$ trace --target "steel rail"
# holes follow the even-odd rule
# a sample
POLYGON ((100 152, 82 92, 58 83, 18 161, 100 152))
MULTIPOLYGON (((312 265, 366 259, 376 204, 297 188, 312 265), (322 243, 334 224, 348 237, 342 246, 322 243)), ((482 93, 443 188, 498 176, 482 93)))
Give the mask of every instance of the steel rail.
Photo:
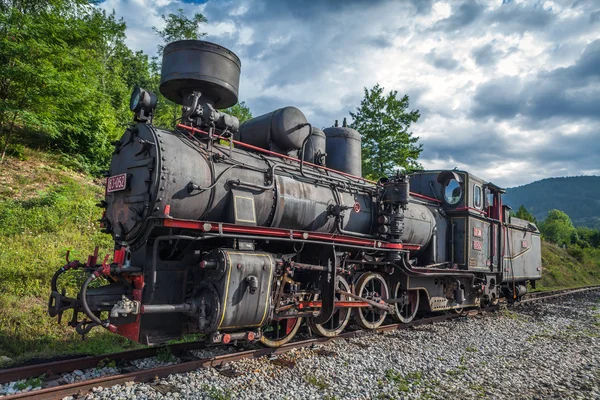
POLYGON ((332 338, 319 337, 288 343, 277 348, 265 348, 244 351, 201 359, 122 374, 110 375, 89 380, 6 396, 2 400, 30 399, 39 400, 46 400, 61 399, 67 396, 84 393, 97 386, 108 387, 132 381, 137 382, 147 382, 173 374, 190 372, 200 368, 213 367, 226 363, 248 358, 257 358, 269 355, 275 355, 285 353, 293 349, 305 348, 318 344, 326 344, 338 340, 369 336, 381 332, 389 331, 453 319, 462 316, 459 314, 448 314, 427 318, 419 319, 407 324, 400 323, 382 326, 374 330, 363 330, 349 331, 332 338))
MULTIPOLYGON (((96 356, 90 356, 76 357, 58 361, 54 361, 5 369, 0 370, 0 384, 29 378, 39 376, 43 374, 57 374, 71 372, 77 369, 96 368, 100 362, 105 360, 118 362, 136 360, 156 356, 159 351, 166 346, 162 345, 161 346, 149 347, 121 352, 96 356)), ((207 344, 203 341, 196 341, 194 342, 180 343, 167 346, 174 353, 178 353, 187 350, 206 348, 207 344)))
MULTIPOLYGON (((96 386, 108 387, 127 382, 147 382, 173 374, 189 372, 201 368, 212 367, 246 358, 257 358, 269 355, 283 354, 293 349, 303 348, 319 344, 325 344, 338 340, 370 336, 378 333, 404 329, 411 327, 460 318, 473 311, 496 311, 501 307, 497 305, 478 309, 465 310, 462 314, 445 314, 432 317, 416 319, 409 323, 398 323, 381 326, 373 330, 360 330, 344 332, 337 336, 332 338, 319 337, 288 343, 278 348, 265 348, 244 351, 223 355, 182 362, 182 363, 126 373, 106 376, 89 380, 6 396, 1 400, 32 399, 61 399, 66 396, 77 394, 83 394, 96 386)), ((12 380, 20 380, 40 375, 49 371, 54 373, 69 372, 75 369, 82 369, 94 367, 102 360, 130 360, 154 356, 162 346, 100 356, 86 357, 10 369, 0 371, 0 381, 5 383, 8 376, 12 380)), ((522 300, 511 305, 547 300, 583 292, 599 290, 600 285, 581 288, 551 291, 538 293, 546 295, 522 300)), ((169 346, 173 352, 178 352, 207 347, 206 342, 189 342, 169 346)))

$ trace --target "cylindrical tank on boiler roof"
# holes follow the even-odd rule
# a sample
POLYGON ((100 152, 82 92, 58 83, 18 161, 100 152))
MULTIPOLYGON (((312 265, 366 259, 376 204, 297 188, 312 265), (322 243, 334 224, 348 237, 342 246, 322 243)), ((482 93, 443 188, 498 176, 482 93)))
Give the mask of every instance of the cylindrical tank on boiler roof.
POLYGON ((312 127, 312 131, 306 142, 304 146, 304 151, 301 158, 305 161, 324 166, 326 165, 326 137, 324 132, 320 129, 316 127, 312 127))
POLYGON ((163 51, 160 91, 166 98, 178 104, 185 104, 189 95, 195 92, 200 92, 203 103, 211 104, 217 109, 221 109, 236 105, 238 98, 238 93, 241 65, 240 59, 231 51, 217 44, 198 40, 182 40, 168 44, 163 51))
POLYGON ((335 126, 324 129, 326 140, 327 166, 334 169, 356 176, 362 176, 361 155, 361 136, 359 132, 347 126, 345 117, 344 119, 343 126, 339 127, 336 120, 335 126))
POLYGON ((300 149, 304 141, 310 133, 310 127, 304 114, 296 107, 288 106, 251 119, 244 122, 240 127, 236 137, 241 141, 248 144, 262 148, 282 153, 300 149))

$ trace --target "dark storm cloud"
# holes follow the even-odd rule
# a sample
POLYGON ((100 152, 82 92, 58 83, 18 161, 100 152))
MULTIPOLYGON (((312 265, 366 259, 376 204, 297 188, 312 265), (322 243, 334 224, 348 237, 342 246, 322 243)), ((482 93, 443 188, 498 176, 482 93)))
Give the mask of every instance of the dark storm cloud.
POLYGON ((424 150, 422 154, 422 158, 428 160, 456 160, 463 164, 473 165, 480 167, 491 162, 504 159, 509 155, 510 149, 510 143, 504 136, 494 129, 486 128, 472 128, 466 131, 463 129, 457 130, 450 128, 444 136, 439 136, 424 138, 422 140, 424 150))
POLYGON ((434 28, 437 30, 442 30, 447 32, 459 30, 464 27, 473 23, 483 12, 484 6, 475 1, 467 1, 457 6, 454 6, 452 14, 449 17, 437 22, 434 28))
POLYGON ((533 31, 543 29, 555 21, 556 17, 551 8, 545 9, 539 2, 532 6, 527 4, 518 4, 511 2, 505 2, 499 7, 486 14, 486 22, 493 24, 497 24, 498 29, 508 33, 522 33, 526 31, 533 31))
POLYGON ((477 86, 473 101, 473 106, 471 110, 471 115, 475 118, 484 118, 493 117, 497 119, 507 119, 515 117, 519 113, 522 106, 522 96, 520 92, 521 84, 519 78, 513 77, 501 77, 486 82, 477 86))
POLYGON ((387 48, 392 46, 393 44, 390 35, 385 35, 381 35, 373 36, 366 39, 365 42, 378 48, 387 48))
POLYGON ((496 63, 497 59, 501 57, 503 53, 495 48, 495 47, 491 42, 485 45, 475 49, 471 53, 477 65, 481 66, 485 66, 492 65, 496 63))
POLYGON ((428 14, 431 10, 433 3, 434 0, 411 0, 409 1, 414 8, 417 14, 428 14))
POLYGON ((570 82, 568 83, 579 85, 586 84, 591 81, 589 80, 596 81, 600 78, 600 39, 597 39, 587 45, 574 65, 564 68, 558 68, 552 71, 548 74, 548 78, 555 80, 562 80, 570 82))
POLYGON ((538 142, 514 135, 507 137, 493 128, 482 128, 475 127, 465 130, 455 131, 449 130, 446 136, 422 139, 424 149, 421 159, 426 163, 433 160, 446 162, 449 169, 459 164, 467 165, 470 172, 484 171, 495 165, 501 166, 511 161, 524 162, 528 167, 519 176, 507 181, 503 179, 496 183, 503 185, 513 185, 514 179, 521 179, 523 183, 549 176, 579 175, 584 171, 598 170, 598 161, 597 156, 600 152, 600 128, 591 128, 581 133, 568 135, 556 130, 546 133, 546 140, 538 142))
POLYGON ((454 70, 459 66, 459 62, 453 58, 451 54, 438 54, 434 49, 426 55, 426 59, 433 65, 437 68, 448 70, 454 70))
POLYGON ((536 77, 524 83, 518 78, 512 77, 505 77, 494 79, 479 85, 476 89, 470 113, 472 117, 480 119, 494 118, 504 120, 513 118, 519 114, 529 118, 527 126, 534 127, 542 120, 553 118, 561 118, 569 120, 580 118, 600 119, 600 38, 587 45, 581 55, 573 65, 565 68, 559 68, 546 72, 539 73, 536 77))

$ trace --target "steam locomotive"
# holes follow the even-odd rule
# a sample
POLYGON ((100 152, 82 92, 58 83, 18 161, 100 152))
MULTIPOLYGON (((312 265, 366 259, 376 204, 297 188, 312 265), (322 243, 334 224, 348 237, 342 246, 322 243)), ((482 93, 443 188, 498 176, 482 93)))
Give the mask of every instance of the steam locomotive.
POLYGON ((212 343, 259 340, 267 346, 276 347, 290 341, 304 324, 315 334, 331 338, 339 334, 353 321, 364 329, 377 329, 389 315, 402 323, 411 321, 419 313, 457 311, 496 302, 502 297, 515 302, 541 277, 540 234, 534 224, 511 216, 502 201, 502 188, 461 170, 420 171, 409 174, 398 173, 375 182, 361 177, 361 135, 344 123, 322 130, 312 126, 298 108, 285 107, 242 123, 222 110, 237 103, 241 62, 233 52, 210 42, 185 40, 166 45, 163 56, 160 91, 168 99, 182 105, 182 119, 173 131, 151 125, 157 96, 140 88, 134 91, 130 104, 135 120, 115 146, 107 178, 105 199, 98 204, 104 211, 101 221, 105 233, 111 234, 115 242, 114 255, 100 258, 97 249, 85 262, 69 261, 54 274, 48 309, 50 316, 60 316, 68 309, 74 310, 71 325, 82 335, 99 326, 143 344, 157 344, 191 333, 205 333, 212 343), (83 270, 88 276, 75 298, 58 289, 58 278, 68 270, 83 270))

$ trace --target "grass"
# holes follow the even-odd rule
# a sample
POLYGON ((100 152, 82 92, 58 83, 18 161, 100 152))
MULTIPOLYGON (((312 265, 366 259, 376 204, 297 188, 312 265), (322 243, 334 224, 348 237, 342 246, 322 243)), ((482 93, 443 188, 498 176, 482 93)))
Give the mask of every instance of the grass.
POLYGON ((422 372, 418 371, 410 373, 406 375, 402 375, 398 372, 392 369, 388 369, 385 373, 385 378, 389 381, 395 384, 397 388, 400 392, 409 392, 411 387, 416 386, 420 384, 422 379, 422 372))
POLYGON ((203 383, 202 388, 203 392, 208 395, 210 399, 217 400, 229 400, 233 399, 233 392, 228 389, 223 389, 212 386, 203 383))
MULTIPOLYGON (((71 317, 69 312, 64 313, 62 325, 57 325, 46 313, 51 277, 56 270, 64 264, 67 250, 71 250, 71 258, 85 261, 96 245, 100 246, 101 254, 111 252, 111 236, 101 233, 98 221, 102 212, 95 205, 103 195, 103 187, 92 179, 62 166, 56 157, 28 149, 23 159, 9 158, 0 167, 0 310, 0 356, 10 357, 16 363, 32 359, 78 354, 106 354, 140 346, 123 338, 96 328, 82 340, 66 323, 71 317)), ((74 271, 61 277, 60 285, 66 288, 68 294, 74 295, 77 284, 83 277, 74 271)))
POLYGON ((537 289, 545 290, 576 287, 596 284, 600 283, 600 249, 587 249, 583 253, 577 249, 564 249, 557 245, 543 241, 542 244, 542 279, 538 282, 537 289))
POLYGON ((324 390, 328 388, 329 384, 326 383, 324 379, 316 377, 317 376, 311 375, 306 375, 304 378, 305 381, 311 385, 315 386, 316 387, 320 390, 324 390))
POLYGON ((175 358, 169 346, 163 346, 158 349, 156 357, 159 361, 164 362, 171 362, 175 361, 175 358))
POLYGON ((528 317, 524 315, 509 309, 508 309, 505 304, 501 309, 501 314, 505 317, 509 318, 515 321, 522 322, 527 322, 529 321, 528 317))
POLYGON ((15 386, 15 389, 19 390, 23 390, 29 387, 34 388, 41 387, 44 382, 45 375, 41 375, 43 376, 29 378, 29 379, 17 382, 15 386))

